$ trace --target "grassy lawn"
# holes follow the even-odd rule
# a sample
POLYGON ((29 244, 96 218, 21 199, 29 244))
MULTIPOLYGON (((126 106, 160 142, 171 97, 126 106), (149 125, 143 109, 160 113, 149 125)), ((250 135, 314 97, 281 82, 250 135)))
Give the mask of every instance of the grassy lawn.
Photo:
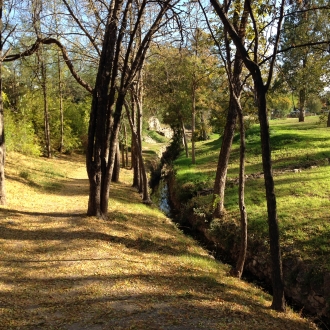
POLYGON ((140 197, 131 187, 131 170, 121 170, 120 183, 112 185, 110 200, 110 215, 108 221, 86 216, 88 197, 88 186, 84 158, 79 156, 62 156, 55 159, 31 158, 16 154, 9 154, 6 168, 8 205, 0 208, 0 309, 1 329, 55 329, 64 330, 137 329, 170 330, 215 329, 317 329, 314 325, 290 310, 286 313, 278 313, 269 309, 271 297, 256 286, 240 281, 227 275, 229 267, 216 261, 190 238, 185 236, 173 223, 154 207, 143 205, 140 197))
MULTIPOLYGON (((278 216, 281 232, 283 251, 287 251, 303 258, 306 262, 310 261, 323 268, 330 270, 330 145, 330 129, 318 124, 318 117, 306 117, 306 122, 300 124, 296 118, 270 121, 271 142, 274 176, 278 210, 278 216)), ((253 125, 246 133, 247 137, 246 186, 246 206, 248 214, 249 231, 267 239, 268 232, 264 182, 262 175, 261 151, 258 125, 253 125)), ((197 143, 197 158, 196 165, 192 165, 190 160, 183 155, 175 162, 176 177, 181 187, 181 196, 195 195, 198 190, 212 189, 213 185, 220 144, 219 136, 213 135, 211 140, 197 143)), ((225 200, 225 206, 230 217, 235 219, 239 218, 237 193, 238 187, 237 182, 239 166, 239 135, 234 140, 228 171, 228 177, 225 200)), ((211 197, 204 197, 200 203, 196 196, 194 200, 205 208, 210 208, 211 197)))

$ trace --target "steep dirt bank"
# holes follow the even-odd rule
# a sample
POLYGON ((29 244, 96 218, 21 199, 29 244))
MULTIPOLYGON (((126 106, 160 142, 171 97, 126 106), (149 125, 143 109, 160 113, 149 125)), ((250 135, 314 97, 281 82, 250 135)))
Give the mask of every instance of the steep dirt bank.
MULTIPOLYGON (((295 253, 294 249, 288 249, 283 251, 283 270, 285 281, 285 292, 287 300, 302 311, 311 315, 327 330, 330 325, 330 272, 319 268, 311 262, 303 260, 295 253)), ((200 240, 221 260, 234 264, 236 261, 239 251, 239 224, 230 219, 224 220, 216 220, 209 224, 204 213, 196 211, 193 202, 187 200, 186 203, 179 202, 178 193, 180 188, 176 185, 174 173, 170 171, 167 178, 170 202, 172 206, 176 221, 184 228, 188 228, 200 240)), ((270 259, 268 251, 269 247, 268 242, 260 238, 254 233, 249 233, 248 242, 248 249, 244 271, 251 274, 264 283, 267 287, 271 288, 271 268, 270 259)))

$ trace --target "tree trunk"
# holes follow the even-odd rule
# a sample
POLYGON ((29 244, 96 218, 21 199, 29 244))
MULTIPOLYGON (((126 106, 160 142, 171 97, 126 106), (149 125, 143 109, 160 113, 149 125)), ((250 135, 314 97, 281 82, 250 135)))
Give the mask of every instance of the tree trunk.
POLYGON ((107 161, 106 168, 103 175, 101 185, 101 212, 103 217, 106 217, 108 212, 108 205, 110 189, 110 185, 113 172, 114 164, 119 142, 118 139, 120 127, 122 109, 124 105, 125 95, 122 91, 121 93, 118 93, 115 110, 113 114, 113 122, 111 126, 111 133, 109 149, 108 157, 107 161))
POLYGON ((201 122, 201 126, 202 140, 205 141, 208 139, 207 131, 206 128, 207 128, 206 123, 205 121, 203 112, 201 112, 200 115, 201 122))
MULTIPOLYGON (((246 255, 247 249, 247 212, 246 212, 244 192, 245 192, 245 152, 246 148, 245 133, 244 121, 242 109, 237 105, 238 114, 240 125, 240 160, 239 183, 239 198, 240 220, 240 227, 241 231, 240 244, 240 250, 238 259, 236 265, 235 269, 232 270, 231 274, 239 278, 241 278, 243 272, 246 255)), ((236 101, 239 102, 239 100, 236 101)))
POLYGON ((121 157, 122 167, 125 168, 126 168, 125 155, 125 147, 124 143, 120 143, 120 147, 121 157))
POLYGON ((192 85, 192 138, 191 136, 192 148, 191 152, 192 154, 192 164, 195 164, 195 138, 196 140, 195 133, 195 129, 196 123, 195 125, 196 119, 196 89, 194 83, 192 85))
POLYGON ((214 206, 213 217, 218 218, 222 217, 224 212, 224 200, 226 181, 228 164, 229 160, 232 143, 235 132, 236 125, 237 119, 237 112, 233 98, 231 95, 230 99, 228 112, 224 131, 222 139, 221 149, 219 155, 216 174, 213 192, 214 193, 213 202, 214 206))
POLYGON ((140 182, 142 187, 141 191, 142 195, 143 203, 149 204, 152 202, 151 201, 148 188, 148 181, 147 174, 142 154, 142 148, 140 144, 141 139, 140 141, 139 135, 140 134, 136 133, 131 114, 130 113, 129 108, 127 102, 125 102, 125 106, 127 117, 128 118, 132 133, 132 139, 134 142, 134 147, 140 168, 140 182))
POLYGON ((278 224, 276 200, 272 170, 269 125, 267 115, 266 96, 266 92, 262 82, 261 73, 258 69, 259 77, 254 78, 258 102, 258 113, 260 124, 260 129, 262 149, 262 158, 265 184, 267 204, 270 247, 270 251, 272 263, 272 280, 273 294, 272 309, 279 311, 285 311, 284 285, 282 267, 281 253, 280 249, 279 228, 278 224))
POLYGON ((186 132, 185 126, 183 121, 182 116, 180 116, 180 120, 183 134, 183 143, 185 148, 185 152, 187 159, 189 156, 188 145, 187 141, 186 132))
MULTIPOLYGON (((228 68, 227 72, 229 83, 231 84, 229 106, 222 141, 221 147, 218 160, 216 175, 214 186, 214 192, 213 203, 214 207, 213 216, 219 218, 223 217, 224 211, 224 203, 225 191, 227 172, 230 154, 237 121, 238 111, 240 97, 242 90, 242 81, 241 77, 243 65, 243 61, 242 56, 238 50, 236 50, 233 68, 231 66, 231 49, 227 31, 225 27, 226 59, 228 68)), ((239 32, 240 41, 243 43, 245 39, 247 23, 248 11, 245 9, 241 19, 240 28, 236 27, 239 32)), ((238 24, 238 16, 237 20, 236 24, 238 24)))
POLYGON ((44 131, 45 141, 46 151, 46 155, 49 159, 52 156, 51 151, 50 129, 49 117, 48 98, 47 77, 47 72, 45 60, 44 55, 43 47, 41 46, 40 50, 38 53, 38 58, 41 68, 41 83, 43 94, 44 117, 44 131))
POLYGON ((117 2, 113 1, 109 9, 108 18, 102 48, 92 101, 88 133, 88 144, 86 156, 86 164, 90 188, 87 215, 101 217, 107 217, 103 212, 107 207, 107 201, 105 207, 100 204, 105 201, 104 192, 104 184, 103 180, 107 170, 107 164, 106 153, 108 154, 110 139, 106 139, 106 134, 110 129, 110 117, 110 113, 111 106, 108 93, 112 75, 117 75, 113 71, 114 69, 113 64, 115 53, 116 36, 119 22, 118 19, 122 6, 122 2, 117 2))
POLYGON ((327 122, 327 127, 330 127, 330 112, 329 110, 327 122))
POLYGON ((299 115, 299 122, 304 122, 305 118, 305 113, 306 95, 306 88, 304 87, 300 89, 299 94, 299 108, 300 106, 299 115))
POLYGON ((59 80, 58 84, 59 94, 59 101, 60 121, 60 145, 58 150, 61 154, 63 152, 64 142, 64 121, 63 102, 63 89, 62 72, 60 58, 60 54, 58 51, 58 76, 59 80))
MULTIPOLYGON (((0 205, 5 205, 6 203, 5 177, 4 169, 5 167, 5 147, 4 124, 4 111, 3 107, 2 86, 2 61, 0 61, 0 205)), ((2 29, 0 29, 0 56, 2 57, 3 44, 2 35, 2 29)), ((0 26, 2 26, 2 22, 3 0, 0 0, 0 26)))
POLYGON ((132 187, 136 188, 138 191, 140 184, 140 171, 139 160, 137 154, 135 143, 133 138, 133 134, 132 133, 131 152, 131 160, 133 171, 133 180, 132 187))
POLYGON ((124 134, 125 148, 125 152, 126 166, 128 167, 129 162, 128 157, 128 150, 127 135, 126 124, 124 124, 124 134))
POLYGON ((120 170, 120 144, 118 140, 116 153, 115 157, 115 161, 112 176, 112 182, 119 182, 120 170))
POLYGON ((136 146, 137 156, 139 160, 140 168, 140 181, 139 188, 138 192, 144 194, 144 190, 145 184, 144 180, 145 174, 144 164, 142 156, 142 122, 143 118, 142 99, 142 86, 143 82, 142 81, 141 73, 140 71, 138 80, 135 87, 135 92, 133 92, 133 97, 136 104, 137 112, 137 137, 136 135, 137 142, 136 146))

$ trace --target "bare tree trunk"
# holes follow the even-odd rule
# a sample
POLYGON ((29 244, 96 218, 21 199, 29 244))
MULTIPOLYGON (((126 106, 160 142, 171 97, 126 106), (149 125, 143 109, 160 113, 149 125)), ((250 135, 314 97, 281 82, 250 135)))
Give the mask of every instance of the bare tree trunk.
POLYGON ((185 149, 185 153, 187 158, 189 157, 188 145, 187 141, 186 132, 185 126, 183 121, 182 116, 180 116, 180 120, 183 134, 183 141, 185 149))
POLYGON ((149 204, 152 202, 151 201, 148 188, 148 181, 147 174, 144 163, 142 155, 142 150, 140 144, 139 137, 135 130, 132 119, 127 102, 125 105, 127 115, 130 125, 132 132, 132 139, 134 142, 137 158, 138 156, 140 167, 140 171, 142 187, 142 195, 143 203, 149 204))
MULTIPOLYGON (((300 90, 299 91, 299 122, 304 122, 305 120, 305 113, 306 95, 307 90, 306 86, 302 86, 300 90)), ((306 68, 307 58, 305 57, 304 56, 302 66, 304 70, 306 68)))
POLYGON ((122 167, 125 168, 126 168, 125 157, 125 147, 124 143, 120 143, 120 147, 121 157, 122 167))
MULTIPOLYGON (((2 61, 0 61, 0 205, 6 205, 6 200, 5 179, 5 175, 4 171, 5 165, 5 158, 6 154, 5 146, 4 123, 4 111, 3 107, 2 86, 2 61)), ((0 30, 0 56, 2 57, 3 46, 2 33, 2 29, 1 27, 0 30)), ((2 27, 3 0, 0 0, 0 26, 2 27)))
MULTIPOLYGON (((131 145, 131 160, 133 171, 133 182, 132 186, 137 189, 139 189, 140 185, 141 178, 140 173, 141 173, 140 168, 140 164, 136 148, 136 144, 133 135, 132 126, 131 128, 131 140, 132 138, 131 145)), ((131 114, 133 129, 136 130, 137 124, 137 114, 136 103, 134 102, 134 98, 132 92, 131 93, 131 114)))
POLYGON ((63 152, 64 142, 64 120, 63 101, 63 89, 62 72, 60 58, 60 54, 58 50, 58 76, 59 80, 58 84, 59 94, 59 101, 60 121, 60 145, 58 150, 61 154, 63 152))
POLYGON ((125 154, 126 164, 127 168, 129 166, 128 153, 128 148, 127 137, 127 133, 126 124, 124 124, 124 133, 125 149, 125 154))
POLYGON ((196 160, 195 159, 195 142, 196 136, 195 138, 196 132, 195 134, 196 118, 196 90, 194 82, 193 81, 192 88, 192 139, 191 137, 192 147, 191 151, 192 155, 192 164, 195 164, 196 160))
POLYGON ((112 176, 112 182, 119 182, 120 170, 120 143, 118 142, 117 144, 117 148, 115 157, 115 161, 112 176))
POLYGON ((231 148, 236 126, 237 116, 237 112, 231 95, 224 133, 222 139, 221 149, 219 155, 215 180, 213 191, 214 195, 214 203, 215 207, 212 215, 216 218, 222 217, 224 212, 224 201, 226 181, 228 164, 230 155, 231 148))
POLYGON ((137 156, 139 160, 140 168, 140 181, 139 188, 138 192, 145 194, 144 190, 145 184, 144 180, 145 176, 144 169, 145 171, 142 155, 142 122, 143 118, 142 107, 142 80, 141 73, 140 71, 138 80, 135 87, 135 92, 132 93, 137 110, 137 142, 136 146, 137 156))
POLYGON ((200 114, 201 123, 202 139, 204 141, 208 140, 207 131, 206 127, 207 129, 206 123, 204 118, 204 114, 202 111, 200 114))
MULTIPOLYGON (((213 192, 214 195, 213 200, 214 208, 213 217, 220 218, 224 215, 225 207, 224 209, 225 190, 228 166, 231 149, 236 127, 238 113, 237 112, 240 107, 240 97, 242 90, 242 81, 241 77, 243 65, 243 60, 240 52, 236 50, 233 66, 231 64, 231 48, 227 29, 225 26, 225 37, 226 59, 223 58, 227 65, 227 70, 228 80, 230 84, 230 95, 229 106, 222 141, 221 147, 218 160, 216 175, 213 192)), ((244 6, 244 11, 240 20, 237 13, 235 13, 235 27, 239 34, 238 36, 241 42, 244 43, 248 19, 248 12, 246 6, 244 6)), ((219 45, 219 50, 221 53, 220 45, 219 45)))
MULTIPOLYGON (((46 156, 51 159, 51 148, 50 133, 49 116, 48 101, 47 78, 47 72, 45 54, 43 45, 41 45, 37 51, 37 55, 38 63, 40 70, 41 77, 40 81, 43 94, 44 121, 44 135, 46 151, 46 156)), ((32 14, 33 26, 36 34, 40 39, 42 35, 40 17, 42 10, 42 2, 39 0, 35 0, 31 2, 32 8, 32 14)))
POLYGON ((304 87, 299 90, 299 108, 300 106, 299 113, 299 122, 304 122, 305 120, 305 113, 306 95, 306 87, 304 87))
POLYGON ((49 120, 50 122, 48 103, 48 98, 47 77, 47 72, 44 54, 43 47, 41 46, 40 50, 38 53, 38 58, 41 68, 41 83, 43 94, 44 116, 44 131, 45 139, 46 151, 46 155, 49 159, 52 156, 51 151, 50 128, 50 125, 49 120))
MULTIPOLYGON (((245 152, 246 148, 245 133, 244 121, 242 109, 237 105, 238 114, 240 125, 240 160, 239 183, 239 198, 240 220, 240 227, 241 231, 240 244, 240 250, 238 259, 235 268, 231 272, 231 274, 239 278, 242 276, 246 257, 247 247, 247 214, 245 204, 245 199, 244 195, 245 189, 245 152)), ((239 102, 239 100, 236 101, 239 102)))
POLYGON ((330 113, 329 111, 327 122, 327 127, 330 127, 330 113))

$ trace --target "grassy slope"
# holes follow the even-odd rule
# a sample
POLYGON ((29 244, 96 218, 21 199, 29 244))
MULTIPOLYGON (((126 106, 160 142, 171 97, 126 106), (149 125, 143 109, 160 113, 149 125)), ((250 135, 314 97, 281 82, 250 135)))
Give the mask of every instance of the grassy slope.
POLYGON ((315 329, 313 325, 291 312, 279 314, 269 309, 271 301, 270 296, 254 286, 227 276, 228 267, 215 261, 191 239, 183 235, 174 224, 156 209, 141 204, 139 195, 130 188, 131 172, 122 170, 121 183, 113 185, 111 192, 110 217, 108 221, 85 216, 87 203, 88 185, 83 158, 62 157, 54 160, 28 158, 17 154, 9 154, 6 171, 7 181, 8 205, 0 210, 0 329, 7 329, 158 329, 315 329))
MULTIPOLYGON (((281 229, 283 252, 288 251, 329 270, 330 266, 330 213, 330 147, 329 128, 318 125, 318 117, 307 117, 305 123, 298 123, 296 118, 281 120, 274 120, 270 121, 271 137, 271 144, 273 152, 273 166, 278 209, 278 216, 281 229)), ((260 153, 259 127, 255 125, 247 131, 247 153, 246 172, 247 176, 246 191, 246 204, 249 220, 249 231, 267 239, 267 217, 263 177, 261 176, 262 168, 260 153)), ((183 155, 176 163, 177 175, 181 185, 190 191, 202 189, 212 188, 220 145, 220 141, 214 136, 211 141, 200 142, 197 147, 197 166, 192 166, 190 160, 185 159, 183 155)), ((225 205, 230 216, 235 219, 239 218, 237 195, 237 183, 239 160, 239 137, 236 135, 229 166, 225 205)), ((205 207, 212 197, 204 197, 200 202, 196 197, 195 202, 205 207)))

